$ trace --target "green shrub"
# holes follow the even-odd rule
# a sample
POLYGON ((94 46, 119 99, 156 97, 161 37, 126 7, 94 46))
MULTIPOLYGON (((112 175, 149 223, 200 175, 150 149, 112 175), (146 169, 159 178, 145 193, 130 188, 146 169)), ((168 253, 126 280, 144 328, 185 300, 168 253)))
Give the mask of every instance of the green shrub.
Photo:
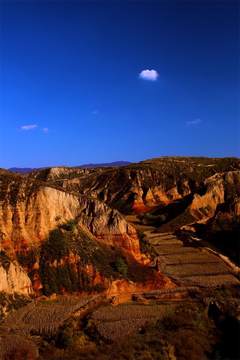
POLYGON ((116 270, 117 271, 122 275, 125 277, 127 276, 128 272, 128 265, 124 259, 123 258, 123 257, 118 256, 115 261, 113 266, 116 270))
POLYGON ((74 231, 76 226, 76 222, 73 218, 71 221, 70 219, 67 223, 60 225, 60 229, 61 228, 67 231, 74 231))
POLYGON ((72 327, 67 327, 67 326, 63 328, 59 331, 59 333, 57 339, 57 345, 61 348, 66 348, 72 345, 73 344, 73 340, 74 330, 72 327))
POLYGON ((69 247, 68 240, 64 233, 59 229, 55 229, 50 232, 48 240, 44 243, 42 248, 41 257, 52 261, 55 260, 59 260, 63 257, 68 255, 69 253, 69 247))

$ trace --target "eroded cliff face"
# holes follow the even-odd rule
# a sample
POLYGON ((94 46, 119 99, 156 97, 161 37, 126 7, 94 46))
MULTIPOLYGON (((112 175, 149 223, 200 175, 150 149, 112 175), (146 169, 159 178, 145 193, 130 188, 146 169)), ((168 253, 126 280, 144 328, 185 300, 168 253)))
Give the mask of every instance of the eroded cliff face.
POLYGON ((97 200, 71 193, 45 185, 30 182, 25 179, 10 180, 8 185, 5 189, 0 205, 0 221, 1 241, 2 247, 6 250, 21 251, 36 245, 45 240, 51 230, 55 229, 60 223, 64 223, 72 219, 81 225, 85 226, 89 231, 101 241, 110 245, 124 248, 135 256, 139 256, 139 245, 136 230, 130 225, 126 221, 117 210, 112 209, 102 202, 97 200), (13 182, 15 187, 15 194, 12 193, 13 182))
POLYGON ((118 276, 110 264, 116 260, 117 256, 123 256, 128 261, 142 261, 142 256, 140 252, 138 235, 134 227, 129 224, 119 212, 100 201, 90 197, 51 186, 46 183, 27 177, 5 175, 1 179, 0 220, 1 250, 15 260, 9 267, 9 273, 2 269, 2 290, 16 289, 12 291, 30 292, 29 282, 38 296, 42 291, 48 294, 55 292, 79 291, 104 288, 109 286, 111 276, 118 276), (17 267, 17 260, 23 267, 17 267), (32 280, 28 279, 27 272, 32 280), (19 288, 15 285, 19 282, 19 288))
POLYGON ((187 196, 196 192, 201 189, 206 179, 218 173, 239 169, 240 163, 238 159, 230 158, 225 159, 166 157, 164 158, 157 158, 118 168, 81 169, 77 168, 68 169, 66 168, 55 168, 36 171, 34 176, 42 179, 49 180, 68 191, 72 191, 82 194, 97 198, 123 213, 141 213, 149 211, 159 205, 166 205, 176 200, 180 200, 187 196))
POLYGON ((25 186, 24 182, 19 184, 19 189, 18 196, 15 203, 13 205, 8 197, 9 193, 7 193, 5 198, 0 205, 0 226, 2 237, 2 245, 4 249, 8 249, 13 248, 14 251, 19 251, 38 244, 46 238, 50 230, 54 229, 57 224, 56 219, 59 215, 65 221, 76 217, 78 208, 78 199, 71 195, 49 187, 40 187, 35 191, 29 195, 25 194, 25 186))
POLYGON ((162 181, 159 170, 149 169, 133 169, 126 167, 125 168, 102 170, 98 172, 95 170, 86 175, 82 174, 69 179, 64 178, 55 180, 55 183, 67 190, 77 192, 81 194, 91 194, 91 197, 99 199, 124 213, 134 212, 139 213, 147 211, 153 208, 157 205, 161 204, 165 205, 177 199, 179 199, 187 195, 191 192, 191 182, 187 179, 182 179, 178 180, 171 177, 166 177, 165 181, 162 181))
POLYGON ((12 261, 6 266, 0 265, 0 292, 3 292, 11 294, 17 293, 25 295, 29 295, 33 294, 32 284, 30 279, 26 272, 16 261, 12 261))
POLYGON ((223 211, 224 206, 228 208, 229 215, 232 214, 232 216, 240 216, 239 196, 240 198, 240 171, 232 171, 224 173, 217 174, 205 180, 206 191, 204 195, 195 194, 191 205, 190 206, 189 210, 192 216, 199 222, 205 222, 217 215, 218 212, 223 211))

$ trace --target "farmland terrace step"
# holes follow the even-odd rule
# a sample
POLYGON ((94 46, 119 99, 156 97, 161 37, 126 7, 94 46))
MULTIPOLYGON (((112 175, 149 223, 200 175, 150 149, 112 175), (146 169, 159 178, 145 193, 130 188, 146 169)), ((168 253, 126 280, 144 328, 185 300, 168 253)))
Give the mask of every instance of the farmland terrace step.
POLYGON ((165 256, 162 256, 162 262, 163 262, 168 266, 175 266, 195 265, 204 265, 204 266, 208 264, 219 264, 219 261, 215 260, 210 260, 206 258, 204 259, 199 258, 188 260, 190 259, 183 259, 179 260, 170 258, 166 258, 165 256))
POLYGON ((151 245, 155 246, 164 245, 178 245, 182 246, 182 242, 176 239, 168 240, 156 239, 152 239, 149 241, 151 245))
MULTIPOLYGON (((204 276, 204 277, 220 275, 232 275, 231 273, 227 271, 219 270, 220 271, 211 272, 207 273, 203 271, 195 272, 195 274, 192 270, 192 272, 188 272, 184 273, 178 274, 176 275, 181 278, 190 277, 204 276)), ((167 272, 171 274, 171 271, 167 271, 167 272)))
POLYGON ((178 238, 174 235, 167 235, 161 236, 158 234, 154 235, 146 234, 146 236, 145 234, 146 238, 150 240, 155 239, 160 239, 165 240, 172 239, 176 239, 178 238))
POLYGON ((184 287, 177 287, 168 289, 154 290, 142 293, 145 297, 145 295, 154 294, 152 295, 171 294, 177 292, 193 291, 197 291, 200 289, 196 286, 186 286, 184 287))
POLYGON ((157 239, 165 240, 172 239, 178 239, 175 235, 163 236, 156 235, 158 236, 146 236, 146 238, 150 240, 157 239))
POLYGON ((169 256, 174 255, 191 254, 195 254, 197 251, 198 250, 194 248, 177 246, 176 248, 163 245, 161 246, 157 246, 155 247, 158 254, 161 255, 167 255, 169 256))
POLYGON ((226 274, 222 275, 218 274, 217 275, 205 276, 192 276, 186 277, 182 279, 185 283, 186 280, 189 283, 201 286, 208 287, 226 285, 240 285, 240 283, 238 279, 234 276, 230 274, 226 274))
POLYGON ((186 263, 182 265, 182 264, 171 265, 169 264, 166 265, 166 269, 172 269, 172 271, 179 272, 177 271, 182 272, 184 268, 185 271, 203 271, 206 273, 214 272, 219 270, 224 271, 230 272, 230 270, 225 264, 221 262, 215 263, 211 263, 205 262, 207 263, 196 264, 192 264, 186 263))
POLYGON ((230 267, 220 258, 203 247, 199 248, 199 247, 186 246, 172 233, 154 233, 146 232, 146 239, 154 248, 157 254, 154 265, 158 267, 159 270, 171 278, 183 288, 190 285, 202 287, 217 287, 225 284, 232 285, 240 285, 240 281, 235 277, 230 267))

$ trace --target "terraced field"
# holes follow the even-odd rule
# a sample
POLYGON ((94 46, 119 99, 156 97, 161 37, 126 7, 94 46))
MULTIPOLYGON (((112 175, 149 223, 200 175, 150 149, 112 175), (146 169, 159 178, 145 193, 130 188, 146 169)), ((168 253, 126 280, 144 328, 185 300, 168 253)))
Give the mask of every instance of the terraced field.
POLYGON ((56 334, 61 325, 69 318, 72 316, 80 316, 83 311, 89 306, 94 303, 101 300, 101 296, 87 296, 79 298, 72 296, 60 296, 55 300, 32 302, 9 314, 1 325, 0 330, 0 335, 10 331, 20 335, 28 335, 30 334, 47 336, 56 334))
POLYGON ((113 342, 119 340, 120 338, 130 336, 135 333, 140 331, 146 324, 153 323, 162 318, 166 316, 172 312, 176 305, 177 304, 145 305, 130 303, 128 304, 122 304, 115 307, 111 306, 112 305, 102 307, 97 310, 92 314, 91 318, 100 336, 105 340, 113 342))
POLYGON ((38 359, 39 357, 38 347, 41 342, 41 338, 47 339, 57 336, 59 330, 66 320, 74 318, 80 319, 97 306, 102 303, 102 295, 82 296, 59 295, 56 299, 45 299, 31 302, 29 304, 11 312, 0 325, 0 359, 38 359), (18 355, 18 350, 22 352, 18 355))
POLYGON ((183 285, 196 285, 202 287, 228 285, 239 285, 240 283, 230 267, 223 260, 213 253, 210 252, 205 248, 186 246, 173 234, 169 233, 155 233, 151 230, 144 231, 145 238, 154 248, 158 255, 155 260, 155 264, 162 272, 171 277, 183 285))

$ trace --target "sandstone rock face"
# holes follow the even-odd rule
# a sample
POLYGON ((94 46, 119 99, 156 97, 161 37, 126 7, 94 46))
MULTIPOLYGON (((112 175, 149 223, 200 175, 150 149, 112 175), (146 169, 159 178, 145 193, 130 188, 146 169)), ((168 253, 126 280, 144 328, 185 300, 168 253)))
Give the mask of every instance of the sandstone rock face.
POLYGON ((91 194, 91 196, 99 199, 123 212, 132 210, 137 213, 148 210, 159 204, 167 204, 175 200, 183 197, 187 195, 191 192, 191 186, 188 180, 184 180, 180 183, 172 179, 168 182, 161 181, 161 178, 158 171, 152 169, 134 170, 125 168, 96 172, 96 170, 86 176, 82 174, 83 175, 70 179, 66 179, 58 180, 57 183, 67 190, 85 194, 91 194))
POLYGON ((33 294, 33 291, 31 281, 27 274, 19 264, 15 261, 11 262, 8 267, 6 267, 0 266, 0 292, 2 291, 11 294, 15 293, 19 293, 24 295, 28 295, 33 294))
POLYGON ((118 211, 110 208, 102 202, 97 200, 60 190, 44 185, 34 183, 30 185, 24 178, 15 183, 17 197, 13 200, 11 190, 12 186, 10 182, 0 203, 0 221, 1 241, 2 247, 6 250, 20 251, 39 244, 46 239, 48 233, 59 225, 59 223, 64 223, 69 220, 74 219, 80 224, 88 228, 89 231, 101 241, 111 245, 122 247, 133 254, 139 256, 139 245, 136 230, 130 225, 125 220, 118 211), (32 192, 27 190, 28 186, 33 186, 32 192))
POLYGON ((61 216, 64 222, 77 216, 78 203, 78 199, 73 196, 49 187, 41 187, 35 192, 28 196, 24 192, 24 183, 19 183, 19 196, 17 199, 15 204, 11 204, 6 193, 6 199, 0 204, 0 226, 2 237, 2 245, 4 248, 12 246, 16 252, 22 248, 35 245, 44 240, 50 230, 54 229, 57 226, 56 217, 61 216))
POLYGON ((29 293, 33 288, 36 295, 40 295, 43 289, 48 294, 58 291, 63 293, 69 289, 91 289, 95 287, 104 287, 109 285, 109 279, 105 277, 105 273, 114 271, 109 263, 115 259, 114 252, 118 252, 136 261, 141 261, 142 256, 140 252, 138 235, 134 227, 129 224, 120 213, 103 202, 85 195, 67 191, 51 186, 44 182, 31 178, 20 176, 3 175, 0 179, 1 183, 0 202, 0 250, 17 260, 9 266, 9 274, 1 268, 2 287, 0 291, 29 293), (46 247, 50 234, 57 229, 52 242, 46 247), (64 225, 73 222, 74 230, 65 229, 64 225), (16 267, 18 259, 24 268, 16 267), (27 272, 31 275, 31 280, 27 277, 27 272))
POLYGON ((205 184, 206 188, 206 193, 202 196, 195 193, 194 198, 189 210, 190 210, 191 215, 199 221, 205 222, 209 219, 215 216, 217 210, 219 210, 219 207, 224 204, 231 203, 232 207, 231 211, 236 215, 240 214, 239 198, 240 196, 240 171, 232 171, 227 173, 217 174, 205 180, 205 184))

